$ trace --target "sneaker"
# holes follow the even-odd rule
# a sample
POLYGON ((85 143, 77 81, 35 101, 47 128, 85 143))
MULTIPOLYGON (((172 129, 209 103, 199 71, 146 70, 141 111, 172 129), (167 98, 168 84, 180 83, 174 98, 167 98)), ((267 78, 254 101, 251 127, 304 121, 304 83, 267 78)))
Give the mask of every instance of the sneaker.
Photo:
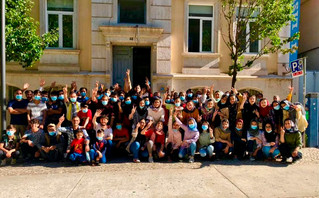
POLYGON ((290 156, 287 160, 288 163, 292 163, 293 162, 293 158, 291 157, 290 156))
POLYGON ((11 165, 15 165, 16 163, 16 159, 12 159, 11 161, 11 165))
POLYGON ((1 162, 1 166, 5 166, 6 164, 6 159, 3 159, 1 162))
POLYGON ((191 163, 195 162, 194 161, 194 157, 192 156, 190 156, 189 161, 191 163))
POLYGON ((153 157, 149 157, 148 160, 151 164, 152 163, 154 162, 153 157))
POLYGON ((140 160, 138 159, 133 159, 133 162, 136 163, 140 163, 140 160))
POLYGON ((255 158, 251 156, 250 159, 250 161, 255 161, 255 158))

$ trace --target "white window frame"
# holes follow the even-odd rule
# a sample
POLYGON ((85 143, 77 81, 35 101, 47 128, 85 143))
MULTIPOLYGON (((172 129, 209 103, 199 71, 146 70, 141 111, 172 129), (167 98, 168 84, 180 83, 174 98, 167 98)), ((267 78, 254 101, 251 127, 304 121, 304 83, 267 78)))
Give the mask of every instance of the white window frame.
MULTIPOLYGON (((246 42, 249 43, 248 48, 246 50, 246 54, 255 54, 259 53, 259 52, 261 49, 261 40, 258 40, 258 52, 250 52, 250 41, 248 33, 250 32, 250 24, 251 22, 255 22, 257 20, 253 19, 249 19, 248 23, 246 25, 246 42)), ((235 16, 236 18, 235 26, 233 27, 235 27, 234 30, 235 30, 237 25, 237 21, 239 20, 237 16, 235 16)), ((235 33, 234 36, 236 36, 235 33)), ((246 6, 241 6, 244 7, 246 6)), ((235 13, 236 15, 236 12, 235 13)))
POLYGON ((57 47, 48 47, 48 49, 76 49, 77 47, 77 0, 73 0, 73 12, 63 11, 48 11, 47 8, 47 0, 44 0, 44 6, 42 6, 46 9, 44 10, 45 24, 45 32, 49 32, 48 21, 48 16, 49 14, 53 14, 58 15, 58 19, 59 37, 59 46, 57 47), (73 33, 73 47, 63 47, 63 15, 72 15, 73 17, 72 16, 73 22, 72 20, 73 25, 72 29, 73 33))
POLYGON ((215 5, 209 4, 210 5, 204 4, 196 4, 191 3, 187 4, 187 42, 186 44, 188 53, 214 53, 214 27, 215 5), (200 41, 199 52, 189 52, 189 43, 188 45, 189 39, 189 19, 199 19, 200 21, 200 41), (210 21, 212 22, 212 26, 211 43, 211 51, 202 51, 202 35, 203 21, 210 21), (189 16, 189 6, 192 6, 190 5, 199 6, 211 6, 213 10, 213 17, 205 17, 189 16))

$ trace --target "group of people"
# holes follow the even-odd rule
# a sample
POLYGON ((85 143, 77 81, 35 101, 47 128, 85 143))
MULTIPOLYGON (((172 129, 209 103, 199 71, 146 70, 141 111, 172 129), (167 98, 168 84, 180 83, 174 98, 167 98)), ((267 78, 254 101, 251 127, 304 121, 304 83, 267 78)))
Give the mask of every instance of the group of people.
POLYGON ((150 162, 166 160, 171 161, 187 160, 192 163, 196 152, 201 158, 211 159, 260 160, 264 159, 271 160, 281 159, 282 162, 293 162, 302 158, 302 139, 301 132, 305 131, 308 123, 304 115, 304 108, 298 103, 291 103, 293 88, 291 88, 286 99, 280 100, 279 96, 274 96, 271 104, 262 94, 251 95, 247 92, 240 93, 234 88, 225 92, 214 90, 214 86, 195 91, 191 89, 179 92, 167 89, 165 93, 152 92, 150 82, 146 79, 145 85, 131 86, 129 69, 126 73, 123 87, 117 84, 107 89, 97 81, 89 96, 87 87, 77 88, 76 82, 72 82, 70 89, 67 84, 59 91, 56 86, 54 81, 48 90, 44 90, 45 81, 40 81, 40 88, 34 91, 28 90, 29 85, 25 84, 23 89, 19 89, 15 91, 13 100, 8 103, 8 110, 11 116, 10 124, 2 135, 0 143, 0 151, 1 165, 7 164, 7 160, 11 158, 11 164, 15 164, 19 157, 27 161, 36 159, 50 161, 69 160, 76 164, 87 163, 95 166, 128 153, 133 157, 133 162, 137 163, 143 160, 150 162))

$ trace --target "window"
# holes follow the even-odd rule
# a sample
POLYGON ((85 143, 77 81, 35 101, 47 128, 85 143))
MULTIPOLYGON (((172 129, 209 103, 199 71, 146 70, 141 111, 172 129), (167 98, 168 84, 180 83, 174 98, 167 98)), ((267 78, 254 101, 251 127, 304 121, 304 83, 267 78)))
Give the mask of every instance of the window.
POLYGON ((53 29, 58 29, 59 33, 59 38, 57 42, 49 46, 49 47, 58 48, 75 48, 75 44, 74 17, 75 13, 74 8, 74 1, 76 0, 47 0, 47 21, 46 25, 47 24, 46 28, 47 32, 53 29))
POLYGON ((255 38, 259 36, 257 31, 253 31, 256 26, 255 19, 253 18, 256 18, 260 12, 260 10, 259 9, 253 12, 247 24, 245 24, 244 25, 245 21, 240 19, 245 19, 249 13, 248 9, 244 7, 241 8, 240 15, 239 12, 239 8, 237 7, 236 9, 237 25, 243 26, 247 25, 239 30, 241 30, 239 34, 241 35, 239 38, 242 49, 243 49, 248 53, 258 53, 260 49, 260 41, 255 38), (251 32, 255 32, 257 34, 252 34, 251 32), (239 19, 239 15, 241 16, 239 19))
POLYGON ((121 23, 125 23, 142 24, 146 24, 146 0, 118 0, 118 14, 119 12, 118 18, 118 22, 121 23))
POLYGON ((205 6, 189 5, 188 28, 188 51, 191 52, 212 52, 213 50, 213 15, 213 6, 205 6))

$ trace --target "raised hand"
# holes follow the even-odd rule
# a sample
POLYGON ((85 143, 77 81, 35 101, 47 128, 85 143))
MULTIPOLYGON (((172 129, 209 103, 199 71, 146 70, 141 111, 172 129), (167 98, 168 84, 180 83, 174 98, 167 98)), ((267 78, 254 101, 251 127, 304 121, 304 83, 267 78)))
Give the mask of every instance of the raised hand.
POLYGON ((28 83, 24 83, 23 88, 23 90, 27 90, 30 86, 30 84, 28 83))
POLYGON ((295 87, 289 86, 288 88, 290 92, 293 92, 294 88, 295 87))
POLYGON ((126 77, 129 77, 130 75, 130 69, 127 69, 126 72, 126 77))
POLYGON ((237 94, 238 92, 236 88, 232 87, 231 89, 234 94, 237 94))
POLYGON ((56 81, 52 82, 50 87, 53 88, 56 86, 56 81))
POLYGON ((46 83, 44 79, 41 79, 40 82, 40 87, 43 87, 45 84, 46 83))
POLYGON ((137 106, 133 107, 131 112, 133 115, 136 111, 137 107, 135 107, 137 106))
POLYGON ((77 86, 76 81, 72 81, 71 86, 72 91, 73 90, 76 89, 77 86))
POLYGON ((63 86, 63 91, 64 95, 68 93, 67 92, 68 85, 66 84, 64 88, 63 86))
POLYGON ((95 86, 97 89, 99 86, 99 81, 96 81, 95 86))
POLYGON ((102 111, 103 110, 99 109, 95 112, 95 115, 93 116, 100 117, 102 112, 102 111))
POLYGON ((65 115, 64 114, 59 118, 59 122, 62 123, 63 123, 65 119, 65 115))

